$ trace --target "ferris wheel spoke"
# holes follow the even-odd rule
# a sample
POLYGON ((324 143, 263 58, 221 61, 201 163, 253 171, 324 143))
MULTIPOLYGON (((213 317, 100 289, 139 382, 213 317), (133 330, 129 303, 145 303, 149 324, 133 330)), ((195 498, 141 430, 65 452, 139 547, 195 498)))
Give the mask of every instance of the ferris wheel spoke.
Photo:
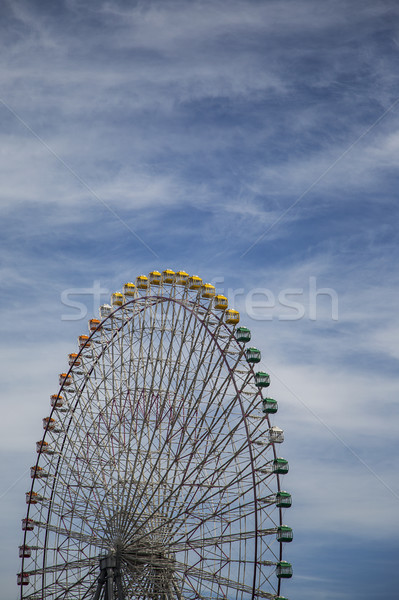
POLYGON ((214 524, 216 518, 222 525, 224 517, 224 515, 228 510, 229 516, 229 525, 233 525, 235 521, 240 521, 243 517, 248 517, 254 514, 256 507, 253 501, 247 503, 234 508, 233 503, 237 503, 237 498, 225 503, 220 503, 216 510, 210 511, 206 514, 195 511, 196 507, 190 509, 190 516, 193 515, 195 519, 191 524, 191 527, 187 529, 187 531, 180 534, 176 533, 175 537, 172 543, 175 544, 186 543, 181 540, 185 540, 191 543, 192 537, 194 534, 201 532, 208 519, 214 524), (249 506, 251 510, 244 510, 249 506))
POLYGON ((73 488, 68 480, 64 482, 60 474, 59 481, 61 484, 61 489, 56 491, 55 497, 59 497, 61 503, 59 504, 53 499, 50 506, 54 515, 58 515, 63 522, 67 520, 71 523, 78 519, 83 526, 85 526, 92 531, 93 517, 96 522, 99 514, 101 514, 101 503, 99 495, 92 499, 92 495, 96 492, 92 485, 88 489, 89 494, 85 494, 82 487, 73 488))
MULTIPOLYGON (((160 452, 159 455, 160 457, 162 454, 162 452, 160 452)), ((205 419, 205 416, 207 415, 203 415, 203 419, 205 419)))
POLYGON ((252 539, 258 535, 271 535, 276 533, 276 528, 271 529, 247 531, 244 533, 239 532, 235 533, 225 534, 213 537, 193 538, 188 537, 184 542, 171 542, 170 549, 177 552, 179 551, 203 548, 207 546, 221 547, 225 544, 230 544, 247 540, 252 539))
MULTIPOLYGON (((252 595, 253 590, 252 587, 243 583, 229 579, 218 574, 210 572, 207 568, 202 569, 194 566, 188 566, 183 563, 175 561, 175 571, 185 574, 183 576, 194 579, 200 583, 204 581, 216 584, 219 587, 227 591, 230 590, 235 590, 252 595)), ((275 598, 275 595, 258 589, 259 590, 255 590, 255 596, 261 598, 271 599, 275 598)), ((228 597, 228 593, 224 596, 228 597)))
MULTIPOLYGON (((103 445, 101 440, 106 439, 106 432, 100 435, 100 431, 97 427, 97 432, 95 435, 95 441, 88 444, 85 442, 90 440, 86 434, 85 439, 82 435, 79 440, 78 453, 81 457, 86 469, 90 471, 90 476, 93 481, 98 481, 99 477, 98 471, 94 471, 93 464, 97 463, 103 473, 108 463, 109 467, 105 472, 109 472, 113 469, 112 459, 107 452, 106 449, 101 452, 99 450, 103 445), (86 454, 82 454, 81 448, 84 448, 86 445, 88 449, 86 454)), ((108 476, 104 476, 102 485, 107 491, 105 497, 108 497, 113 488, 108 485, 108 476)), ((76 427, 75 432, 79 439, 80 427, 76 427)), ((71 468, 70 473, 75 472, 71 468)), ((94 421, 94 417, 92 417, 93 423, 94 421)), ((96 488, 95 484, 92 488, 96 488)))
MULTIPOLYGON (((150 469, 153 462, 153 460, 150 453, 150 449, 154 443, 157 435, 160 435, 160 423, 158 423, 158 427, 156 427, 152 433, 149 429, 148 432, 149 440, 147 453, 142 462, 141 475, 143 475, 144 468, 148 469, 148 461, 150 464, 150 469)), ((163 343, 163 336, 164 332, 162 328, 161 333, 161 337, 157 345, 158 346, 157 355, 155 359, 158 364, 160 357, 162 353, 163 343)), ((155 378, 156 372, 154 369, 152 377, 146 386, 149 388, 150 392, 155 389, 155 378)), ((147 362, 145 367, 144 380, 147 382, 148 375, 147 377, 148 366, 149 362, 147 357, 147 362)), ((148 354, 149 357, 153 354, 152 350, 153 336, 151 336, 150 347, 148 354)), ((164 393, 165 399, 163 406, 166 400, 169 389, 167 387, 164 393)), ((156 468, 156 464, 152 465, 152 469, 156 468)), ((151 481, 150 476, 146 480, 151 481)), ((162 379, 162 373, 161 375, 161 381, 162 379)), ((161 455, 161 452, 158 453, 161 455)))
POLYGON ((122 578, 124 586, 128 591, 130 596, 136 598, 152 598, 165 597, 169 593, 170 573, 161 566, 143 562, 139 564, 128 556, 123 559, 127 566, 123 569, 122 578))
MULTIPOLYGON (((84 406, 85 414, 85 419, 82 423, 77 416, 73 414, 70 428, 73 428, 73 439, 69 432, 66 433, 61 451, 62 460, 68 461, 68 456, 71 456, 72 462, 68 462, 68 466, 72 474, 76 473, 77 468, 73 463, 79 464, 79 459, 84 463, 90 474, 93 481, 98 481, 98 473, 92 466, 94 456, 98 456, 98 462, 101 462, 101 455, 99 452, 99 440, 96 440, 97 443, 91 443, 93 433, 91 433, 92 424, 96 423, 96 417, 91 411, 91 403, 89 402, 84 406), (91 416, 91 420, 87 420, 87 414, 91 416)), ((94 431, 98 430, 97 424, 94 431)))
POLYGON ((96 515, 104 509, 105 496, 101 493, 101 487, 97 485, 88 486, 86 489, 77 482, 72 485, 70 480, 64 480, 60 474, 59 480, 64 486, 56 492, 55 497, 60 499, 59 505, 54 499, 52 502, 52 507, 56 513, 58 512, 61 514, 70 513, 78 515, 83 520, 88 519, 83 515, 96 515))
MULTIPOLYGON (((92 528, 91 522, 87 515, 84 511, 84 506, 82 511, 77 508, 79 507, 69 506, 63 505, 62 507, 54 502, 51 505, 52 513, 54 516, 58 516, 64 523, 67 519, 71 522, 76 522, 76 520, 79 520, 82 526, 86 525, 90 530, 94 530, 92 528)), ((62 530, 61 527, 49 524, 44 528, 49 531, 62 530)), ((49 523, 49 519, 47 522, 49 523)))
MULTIPOLYGON (((189 499, 190 491, 193 487, 194 483, 190 478, 186 487, 188 491, 184 491, 184 485, 182 484, 176 487, 175 498, 179 498, 182 505, 187 511, 190 507, 189 499), (183 490, 186 495, 183 497, 181 493, 183 490)), ((219 473, 216 471, 213 478, 209 482, 209 487, 207 487, 202 495, 197 501, 197 506, 204 502, 204 500, 209 493, 209 492, 213 487, 218 477, 219 473)), ((163 508, 172 497, 173 492, 171 491, 160 505, 159 508, 163 508)), ((231 457, 229 462, 233 462, 239 452, 239 450, 234 457, 234 455, 231 457)), ((225 485, 223 489, 228 489, 230 485, 225 485)), ((193 473, 195 476, 195 471, 193 467, 193 473)), ((204 480, 201 485, 204 486, 204 480)), ((238 480, 237 474, 235 479, 238 480)), ((218 493, 220 494, 220 488, 218 493)), ((202 472, 199 470, 200 474, 202 472)), ((222 467, 219 470, 221 471, 222 467)))
POLYGON ((99 538, 95 536, 86 535, 80 532, 71 530, 54 525, 52 525, 46 522, 36 522, 37 527, 47 530, 58 535, 58 536, 62 536, 68 539, 72 539, 80 542, 84 542, 88 544, 100 547, 104 547, 104 542, 99 538))
MULTIPOLYGON (((244 494, 235 495, 229 500, 224 499, 223 502, 219 499, 220 493, 220 489, 214 491, 211 496, 207 497, 208 501, 215 499, 219 500, 216 505, 204 515, 204 514, 198 512, 199 508, 203 506, 206 498, 205 494, 199 498, 197 498, 195 503, 188 505, 187 503, 183 503, 183 509, 182 514, 188 513, 195 516, 197 520, 192 526, 192 529, 182 535, 182 537, 187 536, 201 528, 202 524, 208 520, 213 520, 216 518, 223 518, 223 513, 229 510, 229 520, 233 523, 235 518, 239 521, 244 515, 253 514, 256 510, 256 506, 253 499, 245 504, 235 508, 234 506, 244 494), (252 508, 248 513, 243 511, 248 506, 252 508), (237 516, 234 518, 234 510, 237 510, 237 516)), ((237 482, 240 479, 237 475, 237 482)))
POLYGON ((44 573, 48 574, 53 573, 65 571, 71 569, 80 569, 90 567, 97 563, 96 559, 83 559, 79 560, 73 561, 68 561, 68 564, 49 565, 43 568, 38 569, 27 572, 31 575, 40 575, 44 573))
MULTIPOLYGON (((207 484, 212 485, 217 482, 218 478, 221 474, 225 472, 226 468, 232 464, 234 464, 241 451, 245 449, 245 443, 243 442, 240 448, 238 448, 235 452, 230 454, 226 460, 207 475, 203 474, 201 479, 202 485, 207 484)), ((191 470, 187 476, 187 480, 195 482, 199 475, 201 467, 205 464, 207 459, 205 457, 194 466, 193 464, 191 470)), ((225 486, 229 487, 228 482, 225 486)))
MULTIPOLYGON (((143 474, 143 470, 146 466, 146 461, 149 456, 147 451, 147 454, 142 463, 141 474, 143 474)), ((155 430, 154 432, 151 436, 151 438, 148 445, 148 448, 150 448, 156 434, 155 430)), ((133 496, 132 501, 133 503, 136 499, 136 492, 133 496)), ((161 450, 158 454, 158 458, 162 456, 162 451, 161 450)), ((142 494, 146 492, 145 488, 143 491, 142 489, 142 494)), ((152 480, 148 476, 147 481, 148 481, 152 480)), ((181 403, 181 408, 183 407, 183 403, 181 403)), ((179 391, 177 387, 176 392, 176 393, 179 391)), ((139 441, 138 439, 139 444, 141 440, 141 436, 139 441)), ((172 345, 170 345, 170 348, 172 348, 172 345)), ((154 464, 153 468, 156 466, 154 464)), ((136 457, 137 462, 137 458, 138 454, 136 457)))
MULTIPOLYGON (((184 585, 184 593, 186 598, 190 598, 190 600, 209 600, 214 597, 213 593, 213 588, 206 584, 204 586, 204 582, 201 582, 203 586, 199 589, 190 578, 185 577, 180 580, 180 584, 183 588, 184 585), (206 592, 209 588, 209 595, 205 596, 202 592, 206 592), (205 587, 205 590, 201 589, 205 587)), ((221 595, 220 598, 222 600, 227 600, 226 595, 221 595)), ((183 598, 180 593, 180 596, 178 596, 179 600, 183 598)), ((174 573, 175 577, 179 573, 174 573)))
MULTIPOLYGON (((90 581, 90 576, 95 574, 97 566, 80 576, 78 580, 64 585, 58 585, 57 587, 63 588, 60 594, 56 590, 56 595, 51 596, 51 600, 63 600, 67 598, 72 600, 76 597, 76 600, 83 600, 83 598, 90 598, 89 594, 95 587, 94 583, 89 584, 89 588, 85 596, 81 597, 80 594, 79 587, 84 585, 90 581), (75 596, 74 593, 79 593, 79 596, 75 596), (69 596, 66 595, 68 592, 69 596), (73 594, 72 596, 69 594, 73 594)), ((52 586, 48 586, 49 590, 52 586)))
MULTIPOLYGON (((237 501, 237 495, 228 503, 219 501, 217 505, 210 506, 206 509, 206 501, 197 502, 197 506, 191 507, 187 502, 182 501, 176 509, 175 514, 169 518, 165 516, 160 524, 152 524, 152 529, 153 533, 164 531, 167 528, 170 534, 177 532, 182 520, 184 521, 184 527, 182 537, 187 537, 188 540, 197 531, 201 531, 208 521, 212 524, 218 523, 223 524, 223 511, 228 509, 231 510, 231 504, 237 501), (187 515, 192 519, 187 521, 187 515), (204 505, 206 512, 204 512, 204 505)), ((242 519, 245 514, 249 515, 255 513, 255 507, 253 503, 251 504, 252 510, 244 514, 243 510, 237 512, 237 516, 234 518, 234 510, 232 511, 231 524, 236 520, 242 519)), ((145 531, 136 539, 138 541, 146 536, 145 531)), ((144 525, 152 522, 149 515, 144 525)), ((136 531, 136 537, 140 530, 136 531)), ((179 536, 176 539, 178 542, 179 536)))
MULTIPOLYGON (((137 358, 139 365, 143 358, 143 344, 144 322, 140 330, 140 335, 139 348, 137 358)), ((142 460, 140 454, 137 452, 135 456, 132 468, 132 472, 135 473, 138 467, 138 460, 142 460)), ((144 427, 142 427, 139 434, 137 438, 137 447, 140 447, 142 442, 145 431, 144 427)), ((136 371, 135 385, 134 390, 139 389, 139 372, 140 370, 137 366, 136 371)), ((132 483, 131 483, 127 492, 130 497, 132 493, 132 483)), ((128 474, 125 469, 125 480, 129 479, 128 478, 128 474)), ((134 500, 134 494, 131 499, 133 504, 134 500)), ((132 342, 131 346, 134 347, 132 342)), ((134 433, 134 430, 131 431, 134 433)))

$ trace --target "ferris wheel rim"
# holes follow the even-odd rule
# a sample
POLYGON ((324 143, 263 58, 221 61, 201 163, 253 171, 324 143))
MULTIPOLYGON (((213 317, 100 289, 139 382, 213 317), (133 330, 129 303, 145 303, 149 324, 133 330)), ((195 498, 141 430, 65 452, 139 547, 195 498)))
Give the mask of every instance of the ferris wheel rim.
MULTIPOLYGON (((218 349, 227 370, 230 374, 236 393, 245 427, 248 444, 248 449, 251 461, 252 484, 255 506, 258 504, 258 500, 256 487, 254 459, 250 441, 250 434, 246 412, 244 407, 240 389, 234 376, 234 371, 230 366, 215 334, 208 325, 195 310, 196 305, 192 306, 180 299, 167 296, 156 296, 145 296, 133 299, 116 308, 112 313, 103 318, 97 328, 91 332, 88 341, 91 341, 96 334, 103 325, 117 314, 128 306, 144 300, 146 302, 151 301, 155 304, 166 302, 171 302, 181 305, 185 311, 189 311, 207 332, 214 342, 218 349)), ((254 510, 255 522, 255 551, 254 564, 256 564, 258 535, 258 510, 254 510)), ((229 333, 231 338, 234 334, 234 329, 229 327, 216 314, 212 315, 219 320, 219 324, 223 326, 229 333)), ((77 357, 68 369, 67 374, 72 373, 76 362, 84 350, 85 345, 78 350, 77 357)), ((256 568, 254 570, 252 589, 252 597, 254 597, 256 588, 256 568)), ((57 396, 59 396, 63 393, 65 386, 65 380, 60 386, 57 396)), ((277 481, 278 491, 280 491, 280 478, 277 473, 275 480, 277 481)), ((87 376, 83 382, 80 391, 84 389, 87 384, 87 376)), ((42 440, 43 442, 48 432, 48 424, 43 434, 42 440)), ((29 503, 26 516, 29 519, 31 505, 29 503)), ((50 418, 56 411, 55 405, 50 412, 50 418)), ((272 445, 273 454, 275 458, 277 456, 275 447, 272 445)), ((40 454, 39 452, 36 462, 36 466, 39 466, 40 454)), ((31 486, 31 492, 33 492, 35 481, 33 478, 31 486)), ((253 375, 254 370, 252 365, 248 365, 250 371, 253 375)), ((282 519, 280 507, 279 511, 280 515, 279 521, 281 526, 282 519)), ((88 375, 90 375, 95 366, 94 362, 88 375)), ((257 393, 261 399, 262 395, 260 388, 257 393)), ((51 510, 52 497, 49 504, 49 513, 51 510)), ((282 549, 280 543, 280 561, 282 556, 282 549)), ((145 311, 147 307, 145 304, 140 311, 145 311)), ((268 423, 270 426, 269 416, 265 414, 268 423)), ((280 590, 280 579, 278 582, 278 594, 280 590)), ((60 458, 59 456, 56 473, 58 473, 58 469, 60 458)), ((123 320, 118 332, 125 324, 123 320)), ((24 537, 25 544, 27 533, 25 530, 24 537)), ((77 398, 74 410, 80 398, 77 398)), ((133 316, 126 319, 131 320, 133 316)), ((48 532, 46 529, 46 537, 48 532)), ((105 351, 103 348, 101 352, 105 351)))

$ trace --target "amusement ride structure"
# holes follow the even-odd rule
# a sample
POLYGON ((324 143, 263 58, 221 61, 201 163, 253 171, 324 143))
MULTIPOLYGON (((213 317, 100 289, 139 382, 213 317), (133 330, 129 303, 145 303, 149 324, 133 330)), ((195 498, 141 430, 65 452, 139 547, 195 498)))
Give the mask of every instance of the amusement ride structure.
POLYGON ((134 283, 125 283, 122 293, 112 293, 111 303, 100 306, 100 318, 89 320, 89 335, 80 335, 77 350, 69 355, 68 368, 59 375, 59 391, 51 396, 51 411, 43 420, 43 435, 36 445, 37 459, 31 469, 31 487, 26 494, 27 512, 22 520, 23 540, 19 550, 22 565, 17 577, 21 600, 222 600, 281 599, 281 581, 292 576, 291 564, 283 560, 283 546, 292 540, 292 529, 283 524, 283 511, 291 505, 291 495, 281 489, 281 477, 288 472, 288 462, 276 452, 285 435, 271 421, 278 408, 277 401, 265 395, 270 382, 268 373, 256 370, 262 353, 248 344, 252 335, 247 327, 239 327, 239 312, 229 308, 227 299, 199 277, 167 270, 137 277, 134 283))

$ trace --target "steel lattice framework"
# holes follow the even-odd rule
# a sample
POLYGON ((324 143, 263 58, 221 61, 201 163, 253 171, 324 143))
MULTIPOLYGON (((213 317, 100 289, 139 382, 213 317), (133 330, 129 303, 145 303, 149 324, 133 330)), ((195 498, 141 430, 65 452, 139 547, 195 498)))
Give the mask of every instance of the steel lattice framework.
POLYGON ((280 578, 276 577, 276 567, 282 559, 282 543, 275 538, 282 521, 282 509, 276 506, 276 495, 280 490, 280 477, 272 467, 278 455, 267 434, 271 426, 269 416, 262 413, 262 390, 255 385, 254 370, 245 358, 244 345, 236 340, 234 326, 226 324, 222 312, 214 310, 212 301, 183 287, 161 286, 155 290, 151 287, 125 301, 100 322, 76 356, 57 394, 63 403, 55 403, 38 446, 38 459, 32 470, 32 486, 27 495, 21 573, 27 580, 20 587, 21 600, 90 600, 103 594, 101 582, 107 580, 104 568, 100 577, 99 560, 111 559, 117 567, 118 579, 109 584, 108 597, 129 599, 190 600, 276 598, 280 593, 280 578))

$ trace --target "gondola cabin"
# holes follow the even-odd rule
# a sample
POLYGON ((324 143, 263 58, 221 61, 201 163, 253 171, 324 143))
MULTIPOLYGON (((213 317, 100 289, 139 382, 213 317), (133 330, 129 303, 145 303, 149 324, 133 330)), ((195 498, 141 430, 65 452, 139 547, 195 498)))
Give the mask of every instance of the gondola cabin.
POLYGON ((279 508, 288 508, 292 506, 292 499, 291 494, 285 491, 278 491, 276 495, 276 506, 279 508))
POLYGON ((246 359, 248 363, 253 364, 259 363, 261 360, 261 352, 259 349, 252 347, 246 349, 245 354, 246 359))
POLYGON ((79 349, 80 348, 82 349, 83 347, 88 348, 91 346, 91 342, 89 340, 89 336, 85 335, 80 335, 78 338, 79 349))
POLYGON ((270 383, 270 377, 268 373, 264 372, 259 372, 255 373, 255 384, 258 388, 262 388, 269 387, 270 383))
POLYGON ((291 542, 293 539, 293 531, 290 527, 282 525, 277 528, 277 534, 276 538, 278 542, 282 542, 287 543, 291 542))
POLYGON ((50 396, 50 402, 51 406, 56 408, 60 408, 63 406, 64 400, 63 396, 56 394, 54 394, 50 396))
POLYGON ((238 324, 240 319, 240 315, 239 312, 233 309, 227 309, 225 313, 225 323, 234 325, 238 324))
POLYGON ((43 453, 45 454, 50 452, 50 447, 47 441, 39 441, 37 442, 36 443, 36 452, 39 453, 43 453))
POLYGON ((32 466, 30 470, 30 475, 32 479, 39 479, 44 477, 45 476, 45 472, 43 468, 38 466, 32 466))
POLYGON ((64 373, 60 373, 62 374, 59 374, 59 383, 60 385, 69 386, 72 384, 72 378, 71 374, 64 373))
POLYGON ((70 353, 68 356, 68 362, 69 366, 80 366, 81 364, 81 359, 79 358, 77 353, 70 353))
POLYGON ((162 277, 160 272, 158 271, 153 271, 149 273, 149 279, 150 285, 154 285, 157 286, 161 285, 161 281, 162 277))
POLYGON ((273 471, 275 474, 279 474, 283 475, 288 473, 289 469, 288 461, 286 459, 278 457, 278 458, 274 459, 273 464, 273 471))
POLYGON ((123 287, 123 293, 126 299, 127 300, 132 299, 135 295, 135 293, 136 287, 134 283, 128 282, 129 283, 125 283, 123 287))
POLYGON ((201 295, 203 298, 210 299, 214 297, 215 295, 215 286, 211 285, 213 284, 205 283, 204 285, 203 283, 201 295))
POLYGON ((269 442, 272 443, 282 443, 284 440, 284 431, 280 428, 276 426, 271 427, 268 432, 269 442))
POLYGON ((98 319, 92 318, 94 319, 90 319, 88 323, 89 331, 92 332, 96 331, 96 330, 100 329, 101 323, 102 322, 98 319))
POLYGON ((198 276, 194 275, 188 278, 188 288, 191 290, 197 290, 201 289, 202 285, 202 279, 198 276))
POLYGON ((277 564, 276 574, 278 578, 291 578, 293 573, 292 569, 292 565, 289 562, 285 561, 279 561, 277 564))
POLYGON ((22 545, 20 546, 19 547, 19 558, 30 558, 32 553, 30 547, 26 545, 22 545))
POLYGON ((100 305, 99 312, 101 319, 103 319, 107 317, 111 314, 113 310, 111 305, 107 304, 100 305))
POLYGON ((251 337, 251 333, 249 329, 245 327, 239 327, 236 331, 236 340, 239 342, 246 343, 250 341, 251 337))
POLYGON ((174 283, 179 286, 186 286, 189 278, 189 274, 184 271, 180 270, 175 273, 175 278, 174 283))
POLYGON ((38 493, 31 491, 27 492, 26 493, 26 504, 37 504, 39 499, 39 497, 38 493))
POLYGON ((173 270, 169 269, 164 269, 166 270, 162 271, 162 283, 165 284, 173 284, 174 282, 175 273, 173 270))
POLYGON ((116 292, 111 295, 111 305, 114 307, 118 307, 122 306, 124 302, 124 298, 123 294, 119 292, 116 292))
POLYGON ((216 295, 214 299, 214 308, 218 310, 226 310, 228 307, 228 301, 226 297, 222 295, 216 295))
POLYGON ((278 409, 278 403, 275 399, 271 398, 264 398, 262 401, 262 412, 265 414, 273 414, 277 413, 278 409))
POLYGON ((56 426, 56 422, 54 418, 48 417, 44 418, 42 419, 43 429, 47 429, 48 431, 52 431, 54 430, 56 426))
POLYGON ((29 518, 23 518, 21 522, 22 530, 23 531, 33 531, 34 529, 34 523, 33 519, 29 518))
POLYGON ((135 284, 137 289, 143 290, 148 288, 149 284, 148 277, 144 275, 139 275, 141 276, 137 276, 135 284))
POLYGON ((18 573, 17 576, 17 585, 22 586, 30 585, 29 584, 29 574, 25 573, 18 573))

